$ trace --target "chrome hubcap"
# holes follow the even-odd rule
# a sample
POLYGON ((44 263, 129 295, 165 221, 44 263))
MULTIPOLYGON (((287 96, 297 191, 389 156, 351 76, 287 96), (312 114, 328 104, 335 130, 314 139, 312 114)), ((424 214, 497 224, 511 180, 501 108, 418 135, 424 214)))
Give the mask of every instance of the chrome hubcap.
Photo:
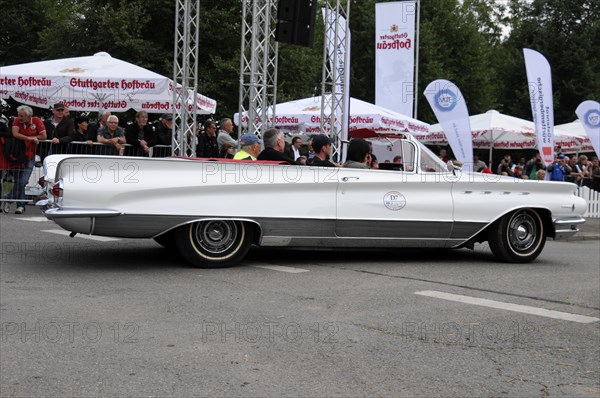
POLYGON ((218 241, 222 239, 224 234, 224 232, 222 228, 213 227, 207 234, 208 238, 212 241, 218 241))
POLYGON ((195 228, 194 234, 199 245, 204 251, 214 254, 219 254, 224 252, 231 248, 234 243, 238 233, 237 228, 235 223, 231 221, 215 220, 217 221, 211 221, 198 223, 195 228))
POLYGON ((534 218, 528 214, 524 213, 516 216, 511 220, 509 227, 509 235, 508 237, 511 245, 515 250, 522 251, 526 251, 535 245, 538 234, 538 229, 534 218))

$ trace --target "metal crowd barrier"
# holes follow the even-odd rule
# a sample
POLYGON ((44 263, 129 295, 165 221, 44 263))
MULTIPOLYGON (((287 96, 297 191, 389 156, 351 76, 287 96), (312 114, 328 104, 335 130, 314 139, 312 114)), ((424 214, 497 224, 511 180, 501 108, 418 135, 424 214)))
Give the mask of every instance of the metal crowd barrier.
MULTIPOLYGON (((7 201, 15 202, 12 200, 7 200, 3 198, 12 190, 15 181, 21 169, 2 169, 0 172, 0 203, 7 201)), ((31 202, 33 197, 39 196, 43 193, 43 189, 38 183, 39 180, 43 173, 42 168, 40 167, 34 167, 28 183, 25 188, 25 202, 31 202)))
MULTIPOLYGON (((35 166, 31 175, 25 188, 26 202, 32 202, 33 198, 42 194, 44 189, 38 184, 39 179, 43 176, 43 170, 42 165, 44 158, 52 154, 79 154, 102 155, 119 155, 118 151, 114 146, 95 142, 72 142, 68 144, 52 144, 51 140, 40 141, 37 149, 35 166)), ((171 145, 157 145, 150 148, 149 152, 145 152, 141 149, 128 144, 122 144, 125 149, 123 156, 167 157, 171 156, 172 150, 171 145)), ((4 197, 12 190, 14 179, 20 169, 2 169, 0 172, 0 203, 7 201, 4 197)))
MULTIPOLYGON (((68 144, 54 144, 49 140, 39 141, 37 153, 40 157, 42 161, 47 156, 51 154, 82 154, 105 155, 119 155, 119 152, 115 146, 111 145, 94 142, 85 142, 75 141, 68 144)), ((140 148, 136 148, 129 144, 121 144, 125 149, 124 156, 138 156, 161 157, 166 157, 171 156, 171 145, 158 145, 151 147, 149 152, 145 152, 140 148)))

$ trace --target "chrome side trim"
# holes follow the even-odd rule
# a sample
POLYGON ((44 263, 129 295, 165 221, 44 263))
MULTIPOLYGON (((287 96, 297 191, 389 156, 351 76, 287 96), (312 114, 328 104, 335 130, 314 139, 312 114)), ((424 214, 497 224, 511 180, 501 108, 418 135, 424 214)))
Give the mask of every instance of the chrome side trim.
POLYGON ((586 222, 585 218, 581 217, 566 217, 562 218, 553 219, 553 224, 555 232, 554 240, 558 240, 568 238, 574 235, 579 232, 578 225, 582 224, 586 222))
POLYGON ((225 220, 234 221, 249 222, 254 224, 258 227, 261 232, 260 235, 262 235, 262 227, 256 220, 244 218, 217 217, 204 217, 200 218, 196 218, 188 220, 172 226, 156 234, 151 238, 155 238, 171 231, 179 227, 196 222, 215 220, 225 220))
POLYGON ((119 216, 123 214, 122 212, 116 210, 104 209, 69 209, 51 208, 44 211, 44 215, 49 219, 60 218, 70 218, 93 217, 112 217, 119 216))
POLYGON ((458 245, 463 240, 445 239, 396 238, 368 238, 322 237, 296 236, 297 237, 281 237, 265 236, 260 241, 260 246, 279 247, 292 247, 323 248, 327 249, 334 248, 366 248, 370 249, 381 248, 448 248, 458 245))

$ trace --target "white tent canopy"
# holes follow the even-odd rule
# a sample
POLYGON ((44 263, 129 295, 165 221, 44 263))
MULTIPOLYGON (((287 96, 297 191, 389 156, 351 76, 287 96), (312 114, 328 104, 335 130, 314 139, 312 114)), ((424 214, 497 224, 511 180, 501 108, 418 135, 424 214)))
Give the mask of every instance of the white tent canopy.
MULTIPOLYGON (((506 115, 494 110, 490 110, 485 113, 471 116, 470 121, 474 148, 487 149, 513 149, 517 150, 530 149, 537 149, 537 143, 534 122, 506 115)), ((554 133, 554 139, 555 145, 560 145, 563 152, 568 153, 587 151, 594 151, 579 120, 565 125, 555 126, 554 133)), ((440 124, 431 125, 429 135, 423 138, 424 142, 436 144, 447 144, 440 124)))
MULTIPOLYGON (((361 128, 370 128, 378 132, 393 131, 409 132, 415 135, 422 135, 427 133, 429 129, 428 124, 398 113, 351 97, 350 102, 350 130, 361 128)), ((318 96, 277 104, 275 108, 276 112, 274 119, 272 109, 268 112, 270 120, 276 128, 286 131, 309 134, 320 134, 321 96, 318 96)), ((248 126, 248 117, 243 113, 242 120, 243 126, 248 126)), ((239 115, 237 112, 234 116, 234 121, 239 125, 239 115)), ((332 112, 327 108, 324 113, 328 115, 332 112)))
MULTIPOLYGON (((48 108, 54 103, 61 102, 73 110, 86 111, 97 111, 101 109, 113 111, 125 111, 129 109, 144 110, 150 113, 169 113, 173 111, 173 90, 175 85, 171 79, 133 64, 114 58, 103 51, 91 56, 60 59, 0 67, 0 98, 13 97, 16 101, 37 107, 48 108)), ((198 114, 210 114, 216 111, 216 101, 197 93, 196 105, 198 114)), ((188 109, 193 112, 193 91, 189 91, 188 109)))
MULTIPOLYGON (((516 149, 522 149, 537 148, 535 130, 535 126, 533 122, 515 117, 506 115, 494 110, 490 110, 485 113, 471 116, 470 120, 473 142, 473 148, 516 149)), ((430 135, 440 138, 439 135, 444 133, 440 124, 435 124, 430 127, 430 135)), ((443 137, 443 142, 446 142, 445 137, 443 137)))
POLYGON ((555 141, 555 145, 559 145, 562 147, 562 151, 566 153, 577 152, 594 152, 594 149, 590 140, 580 120, 576 120, 572 122, 560 125, 554 126, 555 141))

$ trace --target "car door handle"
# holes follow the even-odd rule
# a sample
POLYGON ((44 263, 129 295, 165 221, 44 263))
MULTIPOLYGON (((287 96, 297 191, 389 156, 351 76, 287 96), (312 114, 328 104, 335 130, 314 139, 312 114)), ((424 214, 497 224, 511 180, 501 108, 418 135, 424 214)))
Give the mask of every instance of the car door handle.
POLYGON ((352 180, 359 180, 359 177, 344 177, 343 176, 342 181, 346 182, 352 180))

